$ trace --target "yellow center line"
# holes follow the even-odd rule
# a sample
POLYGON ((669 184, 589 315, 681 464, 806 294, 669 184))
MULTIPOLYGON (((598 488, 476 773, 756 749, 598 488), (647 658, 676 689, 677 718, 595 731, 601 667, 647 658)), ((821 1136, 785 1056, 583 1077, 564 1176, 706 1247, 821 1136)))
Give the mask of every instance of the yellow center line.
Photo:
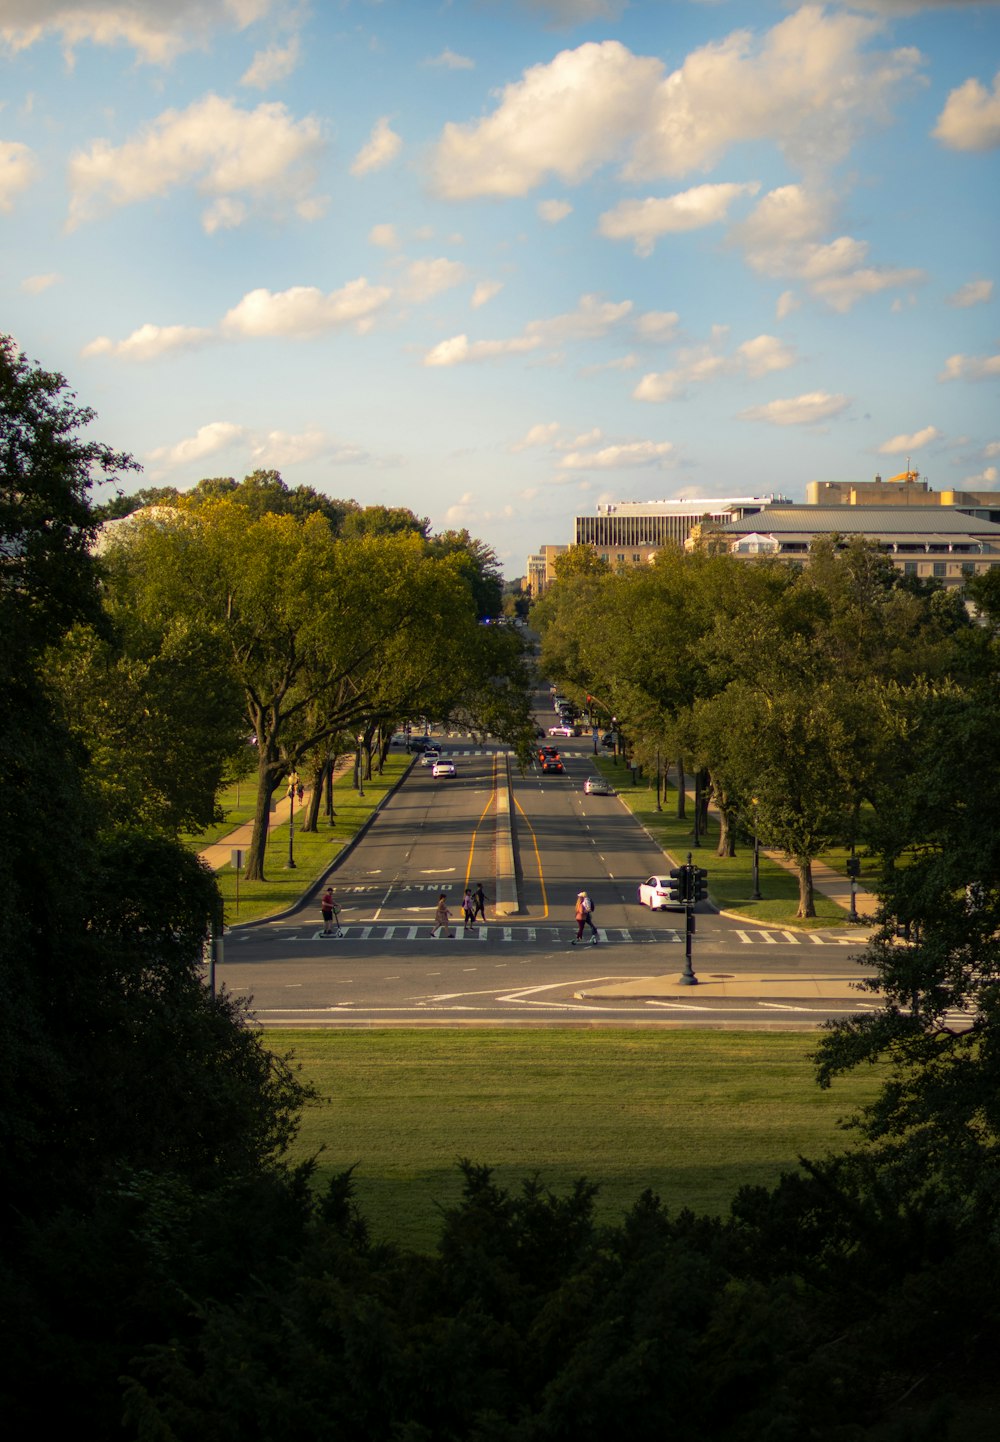
POLYGON ((494 753, 493 764, 492 792, 474 829, 470 845, 465 880, 465 889, 469 888, 473 865, 474 853, 478 832, 490 808, 494 803, 496 795, 496 781, 498 758, 494 753))
POLYGON ((523 818, 531 836, 537 864, 539 881, 542 895, 543 907, 542 919, 548 918, 549 910, 547 896, 539 850, 536 835, 527 816, 519 802, 514 797, 514 803, 523 818))

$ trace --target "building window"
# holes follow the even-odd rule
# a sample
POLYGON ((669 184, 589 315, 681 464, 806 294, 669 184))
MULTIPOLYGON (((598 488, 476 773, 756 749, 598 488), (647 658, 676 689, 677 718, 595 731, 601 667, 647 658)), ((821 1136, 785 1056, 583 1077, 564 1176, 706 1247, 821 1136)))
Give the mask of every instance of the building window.
POLYGON ((633 553, 632 560, 634 565, 639 565, 641 558, 640 553, 633 553))
POLYGON ((914 561, 904 561, 902 567, 904 575, 915 576, 918 574, 918 564, 914 561))
POLYGON ((933 564, 932 573, 935 578, 943 579, 946 575, 946 563, 942 562, 934 562, 933 564))

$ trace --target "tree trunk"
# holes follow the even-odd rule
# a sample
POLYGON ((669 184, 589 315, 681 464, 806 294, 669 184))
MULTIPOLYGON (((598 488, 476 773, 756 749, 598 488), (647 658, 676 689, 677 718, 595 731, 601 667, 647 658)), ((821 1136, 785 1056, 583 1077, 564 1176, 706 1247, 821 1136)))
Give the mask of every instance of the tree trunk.
POLYGON ((713 787, 719 818, 720 831, 716 855, 720 857, 734 857, 736 853, 736 836, 733 815, 723 794, 713 787))
POLYGON ((319 809, 321 804, 324 776, 328 768, 328 763, 326 758, 314 766, 311 779, 309 801, 299 825, 299 831, 317 833, 319 809))
POLYGON ((683 758, 677 760, 678 779, 677 786, 677 819, 682 820, 686 819, 686 779, 683 758))
POLYGON ((699 829, 702 836, 707 838, 711 791, 711 781, 707 769, 700 772, 701 782, 699 790, 701 811, 699 819, 699 829))
POLYGON ((799 906, 796 914, 796 918, 804 918, 815 917, 814 895, 811 865, 811 859, 801 860, 800 858, 797 862, 799 882, 799 906))
POLYGON ((272 797, 285 771, 284 763, 263 753, 259 758, 256 802, 252 835, 243 876, 245 880, 265 881, 264 865, 272 797))

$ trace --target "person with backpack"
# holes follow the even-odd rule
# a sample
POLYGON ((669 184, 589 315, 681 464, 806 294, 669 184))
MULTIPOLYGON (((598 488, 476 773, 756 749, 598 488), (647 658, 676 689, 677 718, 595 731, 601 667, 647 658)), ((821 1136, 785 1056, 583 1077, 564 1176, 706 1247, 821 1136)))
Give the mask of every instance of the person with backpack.
POLYGON ((581 891, 578 895, 576 903, 575 914, 577 925, 577 935, 570 944, 574 946, 583 939, 584 925, 589 925, 591 930, 591 944, 598 944, 598 932, 593 920, 593 906, 586 891, 581 891))

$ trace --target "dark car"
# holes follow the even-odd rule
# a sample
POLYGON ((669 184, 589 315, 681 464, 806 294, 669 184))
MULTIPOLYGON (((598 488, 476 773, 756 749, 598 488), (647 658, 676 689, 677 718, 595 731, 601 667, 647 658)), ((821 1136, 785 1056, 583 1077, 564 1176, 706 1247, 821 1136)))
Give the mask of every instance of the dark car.
POLYGON ((561 758, 557 757, 548 757, 543 760, 541 768, 543 773, 564 774, 564 768, 561 758))
POLYGON ((411 751, 418 752, 428 749, 437 749, 437 743, 430 737, 419 735, 411 735, 409 739, 409 746, 411 751))

